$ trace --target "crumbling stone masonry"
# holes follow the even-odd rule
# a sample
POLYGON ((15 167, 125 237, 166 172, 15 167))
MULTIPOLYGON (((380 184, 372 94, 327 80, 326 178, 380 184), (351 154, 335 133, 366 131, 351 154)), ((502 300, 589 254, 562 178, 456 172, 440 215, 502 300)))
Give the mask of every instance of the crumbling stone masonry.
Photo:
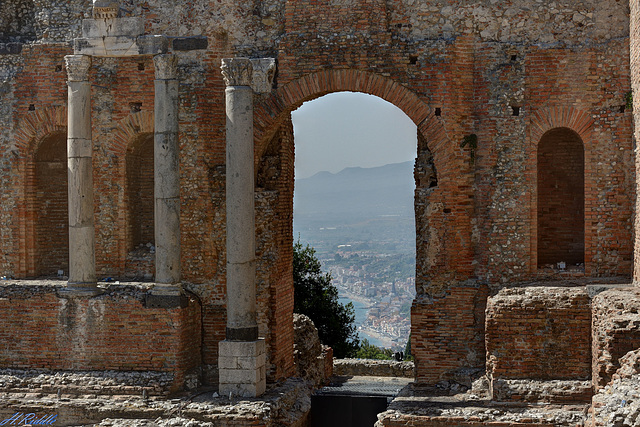
MULTIPOLYGON (((0 287, 3 321, 23 320, 4 329, 0 354, 0 368, 130 371, 140 369, 175 375, 165 394, 193 380, 216 386, 220 384, 224 342, 264 343, 264 370, 258 343, 254 352, 255 384, 271 383, 294 375, 293 336, 292 236, 294 141, 291 112, 305 102, 337 90, 376 94, 403 110, 419 128, 415 178, 417 295, 412 307, 412 348, 418 385, 471 381, 473 375, 489 371, 495 385, 524 380, 534 369, 565 371, 544 343, 554 343, 562 320, 577 316, 571 342, 616 347, 624 334, 601 335, 601 326, 616 321, 601 296, 589 300, 579 288, 596 282, 628 283, 639 278, 638 215, 633 216, 639 157, 634 156, 633 119, 640 120, 638 92, 638 1, 349 0, 181 1, 158 0, 13 1, 0 14, 0 275, 17 279, 41 279, 61 275, 64 281, 45 285, 12 280, 0 287), (244 208, 234 208, 226 186, 230 183, 226 95, 228 84, 220 69, 223 59, 242 62, 261 72, 251 78, 251 128, 244 129, 250 162, 241 161, 243 177, 254 189, 244 193, 244 208), (138 342, 151 341, 155 354, 150 361, 140 348, 116 339, 107 354, 93 336, 115 337, 122 334, 138 342), (234 259, 232 222, 241 217, 254 220, 240 246, 249 256, 234 259), (114 281, 134 278, 150 281, 148 285, 135 285, 135 298, 114 281), (246 262, 255 264, 237 281, 230 270, 246 262), (539 328, 526 329, 514 313, 525 313, 539 328), (39 355, 26 355, 26 347, 41 335, 39 355), (72 353, 64 364, 55 358, 67 355, 69 341, 85 352, 72 353), (180 344, 159 346, 166 336, 180 344), (236 289, 248 298, 238 305, 236 289), (527 282, 529 290, 508 290, 527 282), (120 322, 103 321, 114 314, 120 322)), ((595 356, 561 381, 595 381, 599 389, 612 377, 619 362, 595 356)))

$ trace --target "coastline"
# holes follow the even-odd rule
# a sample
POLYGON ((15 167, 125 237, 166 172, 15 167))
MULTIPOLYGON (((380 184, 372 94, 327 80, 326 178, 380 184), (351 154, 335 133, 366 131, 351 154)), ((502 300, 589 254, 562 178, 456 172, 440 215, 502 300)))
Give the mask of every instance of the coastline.
POLYGON ((386 348, 394 348, 394 343, 392 339, 386 335, 384 335, 368 327, 364 326, 360 326, 358 329, 358 333, 362 333, 377 340, 377 343, 370 343, 379 347, 386 348))
MULTIPOLYGON (((365 335, 360 337, 360 339, 367 339, 370 344, 383 348, 393 348, 395 345, 393 337, 379 332, 361 323, 362 324, 357 324, 357 330, 359 335, 365 335)), ((365 297, 348 292, 338 288, 340 298, 344 298, 358 303, 366 307, 366 313, 368 316, 368 312, 372 305, 372 301, 365 297)))

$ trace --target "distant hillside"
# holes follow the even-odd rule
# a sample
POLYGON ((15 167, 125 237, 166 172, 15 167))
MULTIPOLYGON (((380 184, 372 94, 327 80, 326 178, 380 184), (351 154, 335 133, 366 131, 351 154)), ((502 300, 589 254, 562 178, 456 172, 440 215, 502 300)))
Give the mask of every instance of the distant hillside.
POLYGON ((311 177, 295 181, 294 215, 307 215, 340 214, 358 212, 369 217, 388 215, 406 215, 413 216, 413 199, 414 195, 413 162, 405 162, 372 168, 347 168, 338 173, 320 172, 311 177))
POLYGON ((352 241, 389 242, 408 242, 410 247, 415 247, 414 209, 413 204, 414 195, 413 162, 405 162, 372 168, 347 168, 338 173, 321 172, 309 178, 296 180, 295 185, 294 210, 294 232, 317 247, 352 241))

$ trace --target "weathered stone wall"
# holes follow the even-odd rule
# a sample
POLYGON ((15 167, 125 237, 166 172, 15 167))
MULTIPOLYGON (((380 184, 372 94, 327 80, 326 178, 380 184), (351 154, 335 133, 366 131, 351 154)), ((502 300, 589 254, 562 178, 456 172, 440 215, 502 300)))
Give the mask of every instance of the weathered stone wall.
POLYGON ((34 5, 32 0, 19 0, 4 4, 1 12, 0 10, 0 43, 16 42, 33 39, 35 38, 35 14, 34 5))
POLYGON ((571 402, 579 401, 588 402, 592 394, 591 377, 591 310, 589 297, 584 287, 567 288, 553 287, 526 287, 522 288, 506 288, 489 298, 486 313, 486 333, 487 375, 490 381, 491 398, 496 401, 571 402))
POLYGON ((599 390, 611 381, 612 377, 620 367, 620 360, 626 353, 640 348, 640 295, 640 289, 635 288, 609 290, 601 293, 594 297, 592 302, 593 310, 592 331, 593 353, 592 367, 593 371, 592 376, 595 391, 599 390))
POLYGON ((575 288, 528 287, 504 289, 488 299, 486 323, 487 372, 491 379, 516 379, 561 380, 565 379, 588 380, 591 374, 591 337, 590 333, 591 311, 589 297, 584 287, 575 288))
MULTIPOLYGON (((259 256, 258 298, 260 330, 268 342, 270 380, 293 373, 291 307, 291 229, 294 145, 289 113, 303 102, 336 91, 356 91, 376 95, 398 106, 418 125, 419 143, 416 169, 417 297, 411 314, 418 381, 436 382, 467 368, 483 368, 483 310, 487 292, 477 281, 496 289, 515 281, 535 279, 537 272, 537 145, 546 131, 568 127, 583 140, 585 161, 585 238, 584 273, 588 277, 631 274, 633 251, 631 238, 634 185, 631 111, 622 107, 630 89, 628 4, 616 1, 476 1, 436 2, 365 0, 271 0, 260 2, 210 1, 123 0, 121 14, 143 18, 147 35, 207 36, 208 48, 201 51, 179 52, 181 236, 183 283, 202 301, 202 355, 207 381, 216 382, 217 344, 225 335, 225 126, 224 87, 219 68, 221 58, 242 55, 278 58, 278 70, 273 92, 255 97, 255 123, 259 256), (461 147, 464 138, 476 134, 478 144, 461 147)), ((38 214, 34 166, 36 149, 49 135, 66 132, 66 77, 62 57, 72 52, 67 42, 80 35, 80 18, 90 16, 90 0, 37 0, 24 16, 8 10, 2 38, 18 19, 26 25, 10 42, 35 39, 33 43, 0 45, 0 274, 23 278, 42 274, 36 267, 39 254, 50 249, 36 243, 38 214)), ((153 131, 153 65, 150 57, 95 59, 91 68, 97 276, 126 277, 131 265, 127 232, 130 226, 126 152, 139 137, 153 131)), ((143 275, 153 267, 144 256, 134 265, 143 275)))
POLYGON ((0 356, 0 366, 15 369, 28 369, 94 371, 145 371, 169 373, 171 377, 162 393, 183 389, 187 372, 201 365, 200 347, 201 335, 200 305, 193 296, 185 297, 180 305, 170 308, 156 307, 146 299, 148 286, 111 286, 104 294, 91 298, 69 298, 60 293, 64 288, 55 282, 41 285, 7 284, 0 287, 0 305, 3 315, 0 321, 0 341, 4 343, 0 356))
POLYGON ((640 390, 638 386, 640 382, 640 349, 630 352, 620 359, 620 367, 612 377, 612 381, 603 388, 594 396, 589 421, 585 424, 589 427, 618 425, 640 425, 640 390))
POLYGON ((380 360, 354 359, 336 359, 333 363, 334 374, 341 376, 365 376, 388 377, 398 377, 415 378, 415 370, 413 362, 408 361, 380 360))

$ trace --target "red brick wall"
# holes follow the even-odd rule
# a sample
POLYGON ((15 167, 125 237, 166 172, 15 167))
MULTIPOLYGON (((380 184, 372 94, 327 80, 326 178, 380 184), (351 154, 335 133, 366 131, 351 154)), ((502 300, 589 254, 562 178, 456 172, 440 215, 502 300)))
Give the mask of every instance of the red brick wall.
POLYGON ((283 122, 271 140, 258 166, 257 177, 256 208, 257 212, 256 235, 257 240, 258 318, 260 333, 266 340, 271 351, 269 356, 267 378, 272 381, 294 375, 293 346, 293 274, 292 270, 293 254, 293 236, 292 223, 294 168, 293 125, 290 118, 283 122))
POLYGON ((568 265, 584 264, 584 148, 579 136, 569 129, 561 128, 546 132, 538 146, 538 177, 537 181, 538 219, 537 235, 538 253, 538 265, 553 264, 563 261, 568 265))
POLYGON ((417 298, 412 305, 411 318, 411 352, 415 359, 416 381, 420 383, 433 384, 443 380, 450 379, 462 368, 476 368, 481 371, 485 364, 484 321, 484 312, 488 290, 486 286, 467 285, 448 288, 445 295, 417 298))
POLYGON ((4 368, 39 368, 55 370, 93 370, 156 371, 174 373, 174 380, 169 391, 176 391, 183 387, 184 373, 201 364, 201 333, 200 304, 191 296, 186 307, 171 309, 145 307, 145 291, 134 287, 118 287, 110 289, 103 295, 92 298, 64 298, 55 294, 62 288, 51 286, 32 286, 6 285, 0 288, 0 309, 3 315, 0 321, 0 342, 4 343, 0 352, 0 365, 4 368))
POLYGON ((589 379, 591 375, 591 313, 590 300, 584 287, 575 288, 529 287, 504 289, 488 300, 486 314, 486 336, 487 372, 491 379, 505 379, 572 380, 589 379))

